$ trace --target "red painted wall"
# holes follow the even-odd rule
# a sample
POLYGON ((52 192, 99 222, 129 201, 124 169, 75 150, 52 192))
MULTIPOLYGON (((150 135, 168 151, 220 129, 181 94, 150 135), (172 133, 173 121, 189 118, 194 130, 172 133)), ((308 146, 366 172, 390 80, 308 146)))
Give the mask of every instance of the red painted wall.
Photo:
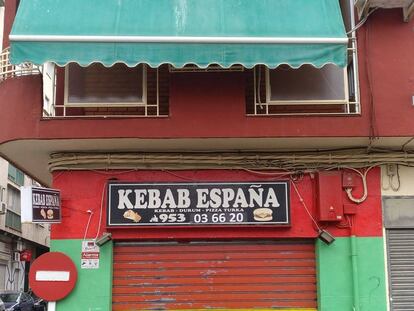
MULTIPOLYGON (((274 177, 264 177, 260 175, 244 171, 208 170, 198 171, 131 171, 127 172, 111 171, 82 171, 58 172, 54 173, 53 187, 61 190, 62 198, 62 224, 52 225, 51 239, 79 239, 84 237, 85 232, 89 217, 88 209, 93 212, 86 238, 93 238, 97 235, 102 196, 107 180, 111 178, 116 178, 121 181, 148 182, 229 181, 265 181, 278 180, 274 177)), ((235 238, 272 238, 315 237, 317 233, 311 220, 295 192, 291 186, 291 227, 283 227, 266 226, 258 227, 211 227, 159 228, 105 229, 106 219, 106 200, 104 196, 102 222, 99 232, 110 231, 116 239, 184 239, 235 238)), ((382 236, 382 229, 380 185, 379 181, 380 175, 379 169, 372 169, 368 175, 368 183, 369 195, 367 201, 357 207, 358 212, 354 219, 354 228, 357 236, 382 236)), ((298 188, 311 213, 315 216, 315 196, 314 191, 315 179, 307 175, 298 184, 298 188)), ((335 236, 349 236, 350 228, 342 228, 347 222, 341 224, 319 224, 335 236)), ((359 197, 362 191, 362 186, 359 180, 354 195, 359 197)), ((344 202, 348 201, 342 189, 337 189, 344 197, 344 202)))
POLYGON ((5 3, 4 25, 3 47, 4 48, 8 47, 9 45, 9 34, 11 30, 17 8, 17 1, 15 0, 6 0, 5 3))
POLYGON ((38 137, 39 122, 42 106, 40 105, 34 105, 34 103, 41 103, 42 99, 41 86, 42 80, 40 75, 29 77, 19 77, 0 82, 0 143, 10 140, 20 139, 25 138, 38 137))
POLYGON ((360 78, 363 108, 368 109, 371 97, 375 108, 373 122, 377 136, 402 136, 406 133, 413 134, 414 128, 412 120, 414 116, 414 107, 412 97, 414 93, 414 17, 407 23, 403 22, 402 10, 398 9, 391 10, 378 10, 370 16, 366 24, 358 33, 359 60, 360 66, 360 78))

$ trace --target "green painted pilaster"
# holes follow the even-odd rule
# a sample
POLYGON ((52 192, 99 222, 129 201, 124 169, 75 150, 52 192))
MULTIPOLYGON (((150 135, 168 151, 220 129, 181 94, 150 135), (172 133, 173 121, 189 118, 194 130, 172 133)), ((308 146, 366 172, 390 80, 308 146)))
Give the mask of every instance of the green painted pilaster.
MULTIPOLYGON (((318 240, 316 245, 318 278, 318 297, 319 311, 347 311, 358 310, 354 305, 353 269, 352 262, 351 238, 337 238, 335 242, 329 246, 318 240)), ((359 311, 387 311, 386 294, 385 269, 383 239, 382 237, 356 238, 356 253, 355 251, 358 273, 357 278, 359 294, 359 311)))
POLYGON ((62 300, 57 302, 56 311, 86 311, 108 311, 112 309, 112 285, 113 245, 111 240, 100 248, 100 260, 99 269, 81 269, 80 265, 81 261, 81 247, 82 240, 51 240, 51 251, 63 252, 71 258, 77 267, 78 277, 74 290, 68 296, 62 300))

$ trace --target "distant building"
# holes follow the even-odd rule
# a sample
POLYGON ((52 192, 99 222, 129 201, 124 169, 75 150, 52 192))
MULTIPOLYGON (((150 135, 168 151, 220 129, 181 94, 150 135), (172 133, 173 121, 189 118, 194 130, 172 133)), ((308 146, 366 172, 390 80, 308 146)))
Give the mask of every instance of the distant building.
POLYGON ((33 224, 21 224, 21 213, 20 186, 40 186, 39 184, 2 158, 0 158, 0 290, 28 290, 28 274, 30 267, 30 262, 40 255, 49 250, 50 238, 50 230, 49 225, 33 224), (27 261, 22 261, 21 254, 25 250, 30 252, 32 256, 31 260, 27 261))

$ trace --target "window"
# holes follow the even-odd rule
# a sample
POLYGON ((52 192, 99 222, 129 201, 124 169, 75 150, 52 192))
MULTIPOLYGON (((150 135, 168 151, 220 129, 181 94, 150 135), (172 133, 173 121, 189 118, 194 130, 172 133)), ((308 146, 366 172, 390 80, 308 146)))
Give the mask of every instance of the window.
POLYGON ((23 186, 24 184, 24 173, 15 167, 13 165, 9 164, 8 169, 8 179, 14 183, 20 186, 23 186))
POLYGON ((327 65, 319 69, 309 65, 304 65, 297 69, 293 69, 283 65, 273 70, 267 70, 266 82, 268 94, 267 95, 267 101, 276 103, 288 101, 294 103, 307 101, 330 102, 338 102, 343 103, 347 101, 348 97, 346 83, 346 70, 333 65, 327 65))
MULTIPOLYGON (((269 69, 263 66, 258 66, 252 70, 247 78, 246 101, 246 114, 251 115, 285 115, 289 114, 298 115, 327 114, 356 114, 360 113, 359 100, 359 89, 357 76, 356 43, 355 38, 351 38, 349 46, 348 65, 345 69, 328 63, 320 69, 306 64, 298 68, 292 68, 287 65, 282 65, 274 69, 269 69)), ((340 0, 345 27, 348 32, 354 27, 353 0, 340 0)))
POLYGON ((141 104, 145 103, 145 78, 144 80, 145 71, 142 66, 130 68, 123 64, 116 64, 108 69, 101 64, 96 63, 86 67, 82 67, 76 64, 70 64, 67 69, 68 88, 67 89, 66 103, 69 105, 74 104, 109 104, 114 105, 141 104))
POLYGON ((295 114, 316 113, 320 114, 325 113, 348 113, 355 112, 355 107, 349 106, 349 94, 347 70, 331 64, 328 64, 321 68, 316 68, 310 65, 304 65, 296 69, 290 67, 286 65, 282 65, 274 69, 268 69, 262 66, 256 67, 253 72, 254 78, 254 87, 253 92, 254 102, 254 106, 250 108, 249 114, 260 115, 295 114))
POLYGON ((5 191, 6 189, 0 185, 0 203, 5 202, 5 191))
POLYGON ((163 116, 168 115, 169 87, 169 74, 167 65, 161 66, 155 69, 150 68, 144 65, 140 65, 131 68, 123 64, 115 64, 111 67, 106 67, 98 63, 85 67, 72 63, 65 68, 65 89, 64 100, 62 104, 56 104, 55 109, 55 113, 49 113, 49 116, 141 116, 163 116))
POLYGON ((12 186, 9 185, 7 188, 7 206, 6 221, 5 225, 10 228, 20 231, 21 231, 21 219, 20 215, 21 211, 20 192, 20 191, 12 186))

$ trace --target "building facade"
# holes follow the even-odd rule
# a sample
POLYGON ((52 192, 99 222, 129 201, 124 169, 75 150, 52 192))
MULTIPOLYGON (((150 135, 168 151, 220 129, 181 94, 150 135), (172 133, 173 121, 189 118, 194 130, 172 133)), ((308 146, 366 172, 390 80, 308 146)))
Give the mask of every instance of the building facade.
POLYGON ((0 218, 0 228, 1 232, 0 237, 0 252, 1 256, 0 263, 0 290, 23 290, 27 291, 29 289, 28 274, 30 267, 30 263, 36 258, 49 250, 50 234, 48 225, 32 224, 21 223, 21 199, 20 188, 23 186, 38 185, 39 184, 26 175, 21 171, 3 159, 0 159, 0 199, 1 203, 0 218), (30 258, 25 258, 24 253, 30 253, 30 258))
POLYGON ((44 0, 41 5, 27 0, 6 0, 4 47, 11 46, 11 62, 24 71, 6 79, 0 84, 3 116, 0 123, 0 152, 38 180, 62 192, 62 222, 51 227, 51 250, 66 253, 78 268, 78 279, 73 292, 57 303, 57 310, 287 309, 292 310, 397 310, 402 305, 410 308, 411 279, 397 279, 401 273, 410 275, 411 252, 404 239, 412 224, 394 210, 399 209, 409 215, 413 138, 413 52, 411 4, 399 2, 399 8, 384 10, 379 2, 347 1, 251 1, 216 0, 207 2, 187 1, 102 1, 99 5, 81 1, 44 0))

